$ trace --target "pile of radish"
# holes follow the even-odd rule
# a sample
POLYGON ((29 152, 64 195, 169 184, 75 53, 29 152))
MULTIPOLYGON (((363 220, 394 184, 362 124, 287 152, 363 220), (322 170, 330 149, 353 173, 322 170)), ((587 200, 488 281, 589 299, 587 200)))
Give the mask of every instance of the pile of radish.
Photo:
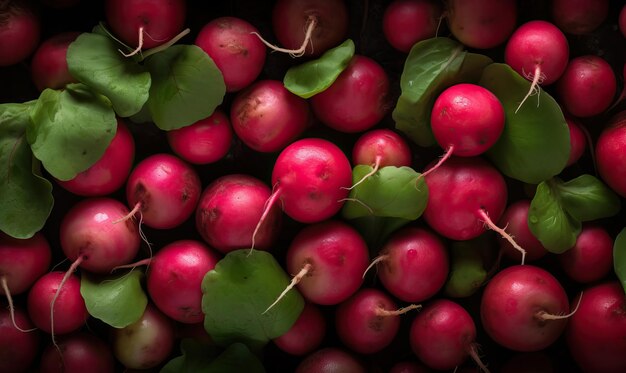
POLYGON ((0 0, 0 372, 373 372, 541 372, 626 373, 626 85, 626 6, 619 0, 298 0, 201 2, 189 0, 0 0))

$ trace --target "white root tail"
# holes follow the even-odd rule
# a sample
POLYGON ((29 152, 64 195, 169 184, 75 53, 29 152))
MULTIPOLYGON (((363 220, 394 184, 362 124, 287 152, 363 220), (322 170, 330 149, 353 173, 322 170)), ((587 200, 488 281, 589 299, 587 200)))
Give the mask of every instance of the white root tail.
POLYGON ((259 33, 255 32, 250 33, 255 35, 259 38, 261 42, 274 51, 279 52, 288 53, 292 57, 301 57, 306 53, 306 49, 307 45, 311 44, 311 49, 313 49, 312 38, 312 34, 318 23, 317 17, 311 15, 307 18, 305 37, 302 44, 299 48, 295 49, 288 49, 279 47, 270 43, 263 38, 259 33))
POLYGON ((541 89, 539 85, 545 80, 545 75, 541 72, 541 68, 539 64, 535 67, 534 74, 525 74, 526 78, 529 79, 532 77, 532 82, 529 91, 520 103, 514 112, 516 113, 518 112, 526 100, 533 94, 537 94, 538 98, 538 102, 537 104, 539 107, 539 97, 541 89))
POLYGON ((526 251, 515 241, 511 235, 507 233, 504 229, 497 226, 489 217, 486 211, 482 208, 478 210, 478 215, 489 228, 499 234, 511 244, 516 250, 520 252, 522 256, 521 262, 522 266, 525 263, 526 251))
POLYGON ((450 145, 446 151, 446 152, 435 165, 423 173, 420 174, 417 179, 416 184, 423 178, 438 168, 447 160, 453 155, 454 149, 454 145, 450 145))
POLYGON ((56 291, 50 304, 50 321, 51 337, 52 343, 57 350, 61 353, 60 346, 56 342, 54 331, 54 306, 62 288, 72 274, 74 272, 75 272, 82 262, 84 261, 85 257, 81 255, 74 261, 70 267, 66 272, 59 285, 56 291))
POLYGON ((469 355, 472 359, 478 365, 479 369, 486 373, 490 373, 489 369, 487 367, 481 360, 478 351, 478 346, 476 343, 472 343, 469 348, 468 353, 469 355))
POLYGON ((543 320, 557 320, 570 318, 572 316, 576 313, 580 305, 582 298, 583 294, 582 290, 576 306, 574 310, 569 313, 565 315, 556 315, 550 314, 543 310, 537 312, 535 316, 540 319, 543 320))
POLYGON ((256 237, 263 223, 266 219, 270 212, 282 193, 282 190, 278 184, 278 183, 274 186, 274 190, 270 196, 270 198, 266 201, 264 205, 262 214, 252 234, 250 252, 249 250, 248 257, 252 253, 255 247, 256 241, 256 237))
POLYGON ((15 318, 15 310, 11 294, 8 285, 7 281, 6 276, 0 276, 0 285, 4 292, 7 298, 10 315, 13 326, 18 330, 25 333, 30 332, 37 330, 37 328, 25 329, 20 328, 17 324, 15 318))
POLYGON ((377 316, 385 317, 394 316, 399 316, 408 312, 412 310, 418 310, 422 308, 422 305, 411 304, 407 306, 400 308, 397 310, 387 310, 383 308, 377 308, 375 312, 377 316))
POLYGON ((368 178, 373 175, 378 171, 382 157, 380 156, 376 156, 374 165, 372 166, 373 168, 370 172, 363 176, 360 180, 350 187, 341 187, 341 189, 350 190, 351 190, 362 183, 368 178))
POLYGON ((388 257, 388 255, 379 255, 379 256, 375 258, 365 270, 362 276, 363 280, 369 271, 372 268, 380 262, 386 260, 388 257))
POLYGON ((292 279, 290 283, 277 298, 262 314, 266 313, 276 305, 284 296, 306 276, 310 271, 312 267, 311 263, 306 263, 298 273, 292 279))

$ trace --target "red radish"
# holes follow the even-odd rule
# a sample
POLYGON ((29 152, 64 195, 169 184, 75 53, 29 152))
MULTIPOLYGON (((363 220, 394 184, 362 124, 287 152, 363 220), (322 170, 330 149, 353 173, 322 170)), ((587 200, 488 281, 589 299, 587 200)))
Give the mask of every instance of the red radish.
POLYGON ((446 282, 449 272, 449 259, 447 250, 440 238, 428 229, 415 227, 405 227, 393 233, 389 239, 382 248, 379 255, 371 264, 379 263, 378 270, 378 277, 387 291, 400 300, 407 302, 421 302, 435 295, 446 282))
POLYGON ((237 94, 231 106, 230 117, 233 129, 242 142, 252 149, 261 152, 275 152, 281 150, 300 136, 311 123, 311 116, 308 102, 287 90, 281 81, 275 80, 260 80, 237 94))
POLYGON ((626 298, 622 287, 618 281, 610 281, 591 286, 584 291, 584 295, 580 293, 572 302, 572 304, 579 303, 578 311, 573 315, 569 321, 566 332, 566 342, 572 357, 584 373, 618 373, 626 371, 626 344, 626 298))
POLYGON ((557 26, 566 33, 576 35, 582 35, 590 33, 596 29, 604 22, 608 15, 609 11, 609 0, 551 0, 551 16, 557 26))
POLYGON ((78 36, 80 32, 62 32, 51 37, 41 43, 36 50, 32 58, 31 65, 31 73, 33 81, 38 90, 42 91, 46 88, 59 89, 64 88, 67 83, 77 82, 71 75, 67 66, 66 56, 68 47, 78 36))
POLYGON ((294 373, 365 373, 366 369, 356 357, 340 348, 336 347, 326 347, 315 352, 309 355, 299 363, 294 373))
POLYGON ((14 65, 24 60, 35 51, 39 43, 40 35, 40 19, 25 1, 4 1, 0 3, 0 67, 14 65))
POLYGON ((589 117, 603 113, 612 103, 616 93, 617 88, 616 77, 610 65, 603 58, 593 55, 585 55, 574 58, 570 60, 563 74, 556 84, 556 90, 563 108, 572 115, 579 117, 589 117))
POLYGON ((396 363, 390 368, 389 373, 430 373, 431 371, 430 369, 419 363, 412 361, 405 361, 396 363))
POLYGON ((202 296, 201 285, 205 274, 215 267, 216 263, 220 260, 220 256, 205 245, 198 241, 186 239, 170 243, 160 249, 150 261, 146 274, 147 291, 151 299, 160 311, 170 318, 183 323, 198 323, 204 321, 204 315, 201 308, 202 296))
POLYGON ((566 166, 572 165, 578 161, 582 156, 586 149, 587 145, 587 137, 580 123, 567 115, 565 118, 568 125, 570 137, 570 154, 566 166))
POLYGON ((88 196, 92 197, 109 195, 122 187, 127 180, 133 165, 135 153, 135 144, 133 136, 124 121, 118 118, 116 133, 111 142, 99 160, 86 170, 80 173, 70 180, 64 181, 56 179, 56 181, 60 186, 74 194, 81 196, 88 196))
POLYGON ((175 332, 173 321, 162 313, 153 305, 149 303, 144 312, 141 318, 134 323, 122 328, 116 328, 112 330, 112 339, 113 353, 117 360, 128 369, 149 369, 157 367, 167 359, 174 348, 175 332))
POLYGON ((566 292, 556 278, 544 269, 531 265, 515 265, 504 269, 499 272, 488 282, 481 299, 480 314, 483 326, 488 335, 497 343, 506 348, 522 352, 539 351, 553 344, 561 335, 566 327, 569 309, 569 302, 566 292))
POLYGON ((20 308, 9 311, 3 302, 0 302, 0 372, 13 373, 26 372, 32 366, 36 359, 39 352, 40 333, 38 331, 24 332, 22 330, 29 330, 33 329, 33 325, 27 314, 20 308))
POLYGON ((348 299, 338 305, 335 312, 335 328, 339 338, 346 347, 360 354, 370 354, 381 351, 391 343, 397 334, 400 327, 400 315, 419 306, 414 305, 398 310, 395 302, 383 291, 372 288, 366 288, 360 290, 348 299))
POLYGON ((362 132, 372 127, 382 120, 391 107, 389 100, 389 79, 386 72, 377 62, 370 58, 362 55, 355 55, 330 87, 310 98, 311 107, 316 117, 326 125, 338 131, 348 133, 362 132))
POLYGON ((78 276, 74 274, 65 275, 66 273, 59 271, 53 271, 44 275, 36 281, 29 291, 27 301, 28 313, 35 326, 45 332, 53 335, 70 333, 82 327, 89 316, 85 303, 80 293, 80 280, 78 276))
POLYGON ((282 213, 279 206, 275 205, 265 217, 253 239, 253 234, 263 213, 266 201, 270 198, 271 190, 267 185, 260 180, 249 175, 239 174, 231 174, 219 178, 210 183, 202 193, 196 211, 196 228, 204 240, 213 248, 225 254, 234 250, 253 247, 257 249, 266 250, 271 249, 277 239, 280 232, 282 213))
POLYGON ((622 177, 626 172, 626 109, 611 117, 606 126, 602 131, 596 141, 595 152, 598 173, 611 189, 621 196, 626 198, 626 178, 622 177))
POLYGON ((186 0, 105 0, 105 15, 107 23, 114 35, 131 47, 137 47, 137 51, 153 48, 171 40, 183 30, 186 14, 186 0))
POLYGON ((412 322, 409 337, 412 350, 422 362, 433 369, 442 370, 452 370, 464 363, 470 356, 484 371, 488 371, 478 356, 478 347, 476 343, 476 327, 470 314, 460 305, 448 299, 438 299, 429 303, 417 315, 412 322))
POLYGON ((613 240, 605 228, 596 224, 585 223, 573 247, 567 251, 557 256, 562 269, 570 278, 579 283, 590 283, 601 280, 611 272, 613 268, 613 240))
POLYGON ((81 331, 62 336, 58 340, 58 346, 48 345, 43 351, 39 368, 41 373, 78 373, 82 372, 105 373, 114 373, 116 367, 113 355, 108 345, 101 339, 94 334, 81 331))
POLYGON ((543 20, 533 20, 525 23, 516 29, 508 40, 506 45, 504 58, 506 63, 514 70, 532 83, 527 95, 522 99, 517 109, 519 110, 528 97, 539 90, 539 85, 547 86, 553 83, 561 77, 567 67, 569 56, 569 45, 567 39, 561 30, 551 23, 543 20))
POLYGON ((435 36, 437 31, 442 14, 442 7, 439 2, 432 0, 394 0, 387 6, 383 15, 383 32, 387 41, 396 49, 407 54, 414 44, 418 42, 435 36))
POLYGON ((626 5, 624 5, 621 10, 619 16, 618 25, 621 32, 624 37, 626 38, 626 5))
POLYGON ((196 170, 187 163, 175 156, 167 153, 158 153, 149 156, 138 163, 131 172, 126 183, 126 197, 129 205, 133 207, 129 216, 139 212, 140 218, 147 226, 157 229, 170 229, 178 226, 185 222, 194 212, 201 193, 201 182, 196 170))
POLYGON ((352 163, 355 165, 370 165, 376 169, 387 166, 394 166, 399 167, 412 165, 412 157, 411 150, 406 140, 397 133, 390 129, 382 128, 368 131, 364 133, 358 138, 353 147, 352 156, 352 163))
POLYGON ((73 272, 78 266, 91 272, 107 274, 117 266, 129 263, 137 254, 140 244, 140 238, 137 225, 134 221, 128 220, 116 224, 115 222, 129 213, 127 207, 116 199, 105 197, 84 199, 73 205, 63 218, 61 223, 59 240, 63 251, 69 260, 74 262, 68 273, 73 272))
POLYGON ((254 82, 260 74, 265 63, 266 52, 265 47, 258 37, 253 35, 259 31, 250 23, 238 17, 225 16, 214 19, 201 28, 196 37, 195 44, 208 54, 222 73, 226 87, 227 92, 239 91, 254 82))
POLYGON ((166 133, 168 142, 174 153, 187 162, 194 164, 207 164, 216 162, 226 156, 230 148, 233 136, 233 132, 229 119, 221 109, 216 109, 213 114, 190 125, 166 133))
POLYGON ((326 320, 319 307, 312 303, 306 302, 304 308, 296 321, 288 331, 279 337, 272 340, 281 350, 293 355, 301 356, 309 354, 318 348, 326 335, 327 324, 326 320))
POLYGON ((493 48, 505 42, 509 37, 515 28, 517 20, 517 5, 515 0, 452 0, 447 2, 447 7, 446 12, 448 24, 451 32, 460 42, 471 48, 486 49, 493 48))
MULTIPOLYGON (((521 199, 509 205, 498 222, 498 226, 506 227, 507 231, 511 236, 515 237, 515 241, 526 250, 526 260, 531 261, 537 260, 545 256, 548 252, 538 239, 532 233, 528 225, 528 214, 531 200, 527 199, 521 199)), ((510 242, 502 238, 499 239, 500 248, 506 256, 513 260, 517 260, 521 259, 521 253, 512 246, 510 242)))

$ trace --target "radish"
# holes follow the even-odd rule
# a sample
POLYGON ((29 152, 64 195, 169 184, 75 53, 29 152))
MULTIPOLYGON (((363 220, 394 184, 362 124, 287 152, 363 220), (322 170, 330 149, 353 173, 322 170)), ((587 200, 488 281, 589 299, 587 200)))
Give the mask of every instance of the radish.
POLYGON ((421 302, 435 295, 443 286, 448 278, 449 270, 449 258, 448 251, 439 237, 427 229, 415 227, 405 227, 393 233, 371 265, 378 264, 378 277, 386 290, 398 299, 407 302, 421 302))
POLYGON ((605 228, 597 224, 585 223, 573 247, 567 251, 558 255, 559 264, 564 271, 570 278, 579 283, 590 283, 601 280, 607 276, 613 270, 613 240, 605 228))
POLYGON ((216 109, 213 114, 190 125, 179 129, 171 130, 166 133, 168 143, 175 154, 187 162, 200 165, 214 163, 225 157, 230 149, 233 136, 233 132, 229 119, 221 109, 216 109))
POLYGON ((231 106, 230 117, 233 129, 240 140, 250 148, 259 152, 275 152, 281 150, 301 135, 311 124, 311 116, 308 102, 287 90, 281 81, 275 80, 262 80, 256 82, 244 90, 238 93, 231 106))
POLYGON ((111 142, 100 159, 86 170, 76 175, 73 179, 65 181, 56 179, 57 184, 74 194, 81 196, 87 196, 92 197, 109 195, 122 187, 127 180, 133 165, 135 153, 135 144, 133 136, 124 121, 118 118, 116 132, 111 142))
POLYGON ((615 96, 617 89, 616 77, 610 65, 603 58, 593 55, 583 55, 570 60, 564 72, 556 84, 556 89, 560 102, 565 110, 576 117, 589 117, 601 114, 611 105, 615 96))
POLYGON ((195 217, 197 230, 205 241, 213 248, 224 254, 234 250, 252 247, 263 250, 271 249, 278 237, 280 230, 282 214, 279 206, 275 205, 267 214, 253 239, 253 234, 262 215, 266 202, 271 194, 270 188, 260 180, 249 175, 239 174, 232 174, 218 178, 209 184, 202 193, 197 208, 195 217))
POLYGON ((29 330, 33 329, 33 325, 27 314, 20 308, 16 308, 11 310, 7 310, 4 303, 0 301, 0 372, 11 373, 26 372, 34 363, 39 352, 40 333, 36 331, 25 333, 24 330, 29 330))
POLYGON ((517 5, 515 0, 452 0, 447 2, 447 8, 445 12, 450 30, 455 37, 462 43, 471 48, 486 49, 493 48, 505 42, 509 37, 515 28, 517 20, 517 5))
POLYGON ((51 344, 46 347, 43 351, 39 368, 41 373, 54 373, 58 372, 71 373, 87 372, 102 373, 111 373, 115 372, 116 364, 112 353, 109 347, 102 339, 91 333, 82 332, 78 331, 67 335, 61 336, 58 341, 58 348, 51 344))
POLYGON ((624 37, 626 38, 626 5, 623 5, 621 9, 619 16, 618 25, 621 32, 624 37))
POLYGON ((299 317, 290 329, 278 338, 273 339, 274 344, 282 350, 292 355, 302 356, 311 353, 319 347, 326 335, 327 324, 325 316, 321 312, 319 307, 312 303, 306 302, 304 307, 299 317))
POLYGON ((626 109, 611 117, 605 127, 601 132, 596 141, 595 152, 598 173, 611 189, 621 196, 626 198, 626 178, 620 176, 626 174, 626 109))
POLYGON ((233 92, 238 91, 246 87, 256 80, 263 68, 265 62, 266 52, 264 45, 254 34, 258 34, 258 30, 249 22, 237 17, 224 16, 213 19, 201 28, 196 37, 195 44, 205 51, 211 58, 222 73, 226 87, 226 92, 233 92))
POLYGON ((391 107, 389 100, 390 89, 389 84, 389 79, 385 71, 377 62, 370 58, 362 55, 355 55, 330 87, 310 98, 311 107, 316 117, 326 125, 338 131, 348 133, 362 132, 372 127, 382 120, 391 107))
POLYGON ((567 115, 565 118, 568 125, 570 136, 570 154, 566 166, 574 165, 582 156, 586 149, 587 145, 587 137, 580 123, 567 115))
POLYGON ((569 309, 569 303, 566 292, 556 278, 544 269, 531 265, 515 265, 504 269, 499 272, 488 282, 481 299, 480 317, 485 331, 495 342, 508 349, 522 352, 539 351, 553 344, 561 335, 566 327, 569 309))
POLYGON ((389 345, 397 334, 400 327, 400 320, 399 316, 413 309, 420 308, 415 304, 398 310, 395 302, 383 291, 372 288, 366 288, 360 290, 348 299, 339 304, 335 311, 335 327, 339 338, 345 346, 355 352, 362 354, 372 354, 380 351, 389 345))
POLYGON ((37 48, 31 60, 31 74, 33 82, 39 91, 43 91, 45 88, 60 89, 64 88, 66 84, 76 82, 76 79, 71 76, 67 66, 66 56, 68 47, 80 34, 79 32, 62 32, 51 37, 42 42, 37 48))
POLYGON ((622 287, 618 281, 610 281, 591 286, 584 291, 584 295, 579 293, 572 303, 579 303, 578 311, 573 315, 569 321, 566 332, 566 342, 573 359, 585 373, 617 373, 626 371, 626 344, 626 298, 622 287))
POLYGON ((39 44, 41 29, 40 20, 38 15, 36 15, 30 5, 24 1, 2 1, 0 4, 0 67, 13 65, 23 61, 33 53, 39 44))
POLYGON ((294 373, 365 373, 366 369, 356 357, 342 349, 337 347, 326 347, 315 352, 309 355, 299 363, 294 373))
POLYGON ((386 39, 392 47, 404 53, 408 53, 413 45, 418 42, 435 36, 437 31, 442 14, 442 7, 439 2, 432 0, 393 0, 385 9, 382 22, 383 32, 386 39))
MULTIPOLYGON (((507 231, 511 236, 515 237, 515 241, 526 250, 526 260, 531 261, 537 260, 545 256, 548 252, 538 239, 532 233, 528 225, 528 214, 531 201, 528 199, 521 199, 509 205, 498 222, 499 226, 507 227, 507 231)), ((499 239, 500 248, 505 255, 511 259, 518 260, 521 258, 521 253, 512 246, 509 241, 503 239, 499 239)))
POLYGON ((199 241, 184 239, 170 243, 161 248, 150 261, 146 274, 147 278, 146 283, 149 296, 159 310, 169 317, 179 322, 186 323, 198 323, 204 321, 204 315, 201 308, 202 295, 201 284, 205 274, 215 267, 216 263, 220 260, 220 256, 199 241))
POLYGON ((552 0, 550 9, 552 18, 557 26, 566 33, 574 35, 581 35, 588 34, 595 30, 604 22, 608 15, 609 11, 609 0, 552 0))
POLYGON ((529 96, 539 90, 539 85, 550 85, 560 78, 568 65, 569 53, 569 45, 566 37, 556 26, 549 22, 541 20, 533 20, 525 23, 516 29, 508 40, 506 45, 504 58, 506 63, 514 70, 532 83, 527 94, 521 101, 516 111, 520 108, 529 96))
POLYGON ((421 362, 434 369, 441 370, 449 370, 454 369, 462 364, 470 356, 482 370, 488 371, 486 367, 481 361, 478 355, 478 346, 475 341, 476 337, 476 328, 472 317, 462 306, 448 299, 437 299, 427 304, 423 309, 414 319, 411 325, 409 338, 412 349, 421 362))
POLYGON ((149 156, 138 163, 131 172, 126 183, 126 198, 132 209, 129 216, 139 213, 141 221, 151 228, 160 229, 170 229, 178 226, 185 222, 194 212, 201 193, 201 181, 195 169, 187 163, 175 156, 167 153, 158 153, 149 156))

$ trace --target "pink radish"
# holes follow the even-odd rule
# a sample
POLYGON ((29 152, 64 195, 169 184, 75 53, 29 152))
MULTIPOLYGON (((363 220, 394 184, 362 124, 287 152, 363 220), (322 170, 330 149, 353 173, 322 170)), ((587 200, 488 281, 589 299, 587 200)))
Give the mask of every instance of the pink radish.
POLYGON ((233 92, 241 90, 254 82, 260 74, 265 63, 266 49, 262 42, 254 34, 259 31, 251 24, 245 20, 236 17, 224 16, 212 20, 201 28, 196 37, 195 43, 209 55, 222 73, 226 87, 226 92, 233 92))
POLYGON ((509 37, 515 28, 517 20, 517 5, 515 0, 452 0, 447 2, 447 7, 446 12, 448 24, 451 32, 460 42, 471 48, 486 49, 493 48, 505 42, 509 37))
POLYGON ((288 331, 272 341, 283 351, 292 355, 303 356, 312 352, 318 348, 326 335, 327 324, 326 320, 319 307, 312 303, 306 302, 304 308, 296 321, 288 331))
POLYGON ((0 3, 0 67, 13 65, 23 61, 35 51, 39 43, 41 30, 40 20, 28 3, 20 1, 4 1, 0 3))
POLYGON ((610 281, 591 286, 585 290, 583 294, 579 293, 572 303, 573 305, 579 303, 578 311, 573 315, 569 321, 566 332, 566 343, 574 360, 584 373, 617 373, 626 371, 626 347, 626 298, 622 287, 618 281, 610 281))
POLYGON ((567 251, 558 255, 559 264, 564 271, 570 278, 579 283, 592 283, 603 279, 611 273, 613 266, 613 247, 614 241, 605 228, 597 224, 585 223, 573 247, 567 251))
POLYGON ((241 141, 252 149, 261 152, 275 152, 283 149, 301 135, 311 124, 311 116, 308 102, 287 90, 281 81, 275 80, 262 80, 256 82, 244 90, 238 93, 231 106, 230 115, 233 130, 241 141))
POLYGON ((555 24, 566 33, 574 35, 583 35, 588 34, 595 30, 604 22, 608 15, 609 11, 609 0, 552 0, 550 11, 555 24))
POLYGON ((433 369, 442 370, 452 370, 464 363, 470 356, 484 371, 488 371, 478 356, 478 346, 476 342, 476 327, 470 314, 460 305, 448 299, 437 299, 427 304, 415 317, 411 325, 409 338, 412 350, 422 362, 433 369))
POLYGON ((58 348, 50 343, 43 351, 39 368, 41 373, 55 373, 59 372, 70 373, 88 372, 99 373, 111 373, 115 372, 116 364, 115 360, 108 344, 94 334, 85 332, 78 331, 67 335, 61 336, 58 341, 58 348))
POLYGON ((187 163, 175 156, 167 153, 157 153, 149 156, 138 163, 131 172, 126 183, 126 198, 132 209, 129 217, 138 212, 143 223, 152 228, 159 229, 170 229, 178 226, 185 222, 194 212, 201 193, 201 181, 195 169, 187 163))
POLYGON ((566 292, 556 278, 544 269, 531 265, 515 265, 504 269, 499 272, 488 282, 481 299, 480 315, 484 329, 494 341, 504 347, 515 351, 526 352, 542 350, 553 344, 562 334, 566 326, 567 318, 571 317, 568 298, 566 292))
POLYGON ((626 109, 611 117, 606 125, 596 140, 595 149, 595 155, 598 172, 603 181, 607 183, 610 188, 622 197, 626 197, 626 178, 620 176, 626 174, 626 109))
POLYGON ((377 62, 370 58, 362 55, 355 55, 330 87, 310 98, 311 107, 316 117, 326 125, 340 132, 351 133, 361 132, 371 128, 381 121, 391 107, 389 99, 390 90, 388 77, 386 72, 377 62))
POLYGON ((78 36, 80 32, 62 32, 47 39, 40 44, 33 55, 31 62, 31 73, 33 81, 38 90, 42 91, 46 88, 59 89, 64 88, 67 83, 77 82, 71 75, 67 66, 66 56, 68 47, 78 36))
POLYGON ((587 137, 580 123, 567 115, 565 118, 568 125, 570 136, 570 155, 567 162, 566 167, 574 164, 581 158, 585 151, 587 147, 587 137))
POLYGON ((249 175, 239 174, 232 174, 218 178, 209 184, 202 193, 197 208, 195 217, 197 230, 205 241, 213 248, 225 254, 233 250, 253 247, 257 249, 266 250, 271 249, 277 239, 280 232, 282 213, 279 206, 275 205, 267 214, 253 239, 253 234, 263 213, 266 202, 271 194, 271 189, 260 180, 249 175))
MULTIPOLYGON (((526 199, 522 199, 508 205, 498 222, 498 226, 506 227, 507 231, 511 236, 515 237, 515 241, 526 250, 526 261, 535 261, 545 256, 548 252, 537 238, 532 233, 528 225, 528 214, 531 200, 526 199)), ((521 259, 521 254, 517 249, 512 246, 510 242, 502 238, 499 239, 500 248, 505 255, 511 259, 516 260, 521 259)))
POLYGON ((418 42, 435 36, 442 14, 442 6, 439 2, 432 0, 394 0, 385 9, 383 16, 383 32, 387 41, 396 49, 407 54, 413 45, 418 42))
POLYGON ((64 181, 56 179, 56 181, 60 186, 74 194, 81 196, 87 196, 92 197, 108 195, 120 189, 126 182, 132 168, 135 154, 135 144, 133 136, 124 121, 118 118, 116 132, 111 142, 99 160, 86 170, 80 173, 70 180, 64 181))
POLYGON ((174 153, 187 162, 200 165, 213 163, 218 161, 226 156, 231 146, 233 136, 233 132, 229 119, 221 109, 216 109, 213 114, 188 126, 183 127, 179 129, 168 131, 166 134, 168 142, 174 153))
POLYGON ((353 355, 338 347, 326 347, 309 355, 299 363, 294 373, 366 373, 366 370, 363 364, 353 355))
POLYGON ((9 311, 3 302, 0 302, 0 371, 7 373, 17 373, 27 371, 34 363, 39 352, 40 334, 38 331, 32 331, 25 334, 24 330, 33 330, 33 325, 26 312, 19 308, 9 311))

